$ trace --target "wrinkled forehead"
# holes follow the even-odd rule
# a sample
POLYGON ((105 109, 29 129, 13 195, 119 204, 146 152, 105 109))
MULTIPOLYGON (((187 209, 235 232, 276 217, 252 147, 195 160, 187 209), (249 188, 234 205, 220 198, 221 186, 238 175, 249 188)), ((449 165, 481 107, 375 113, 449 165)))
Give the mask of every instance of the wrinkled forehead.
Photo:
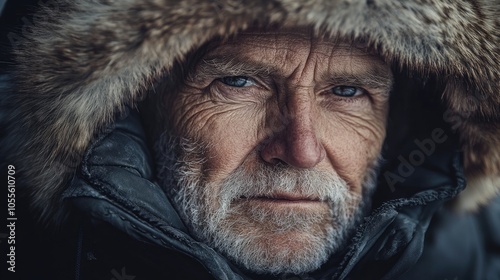
POLYGON ((383 62, 381 58, 364 42, 358 41, 348 41, 338 38, 315 32, 310 28, 304 27, 296 27, 298 28, 268 29, 250 29, 242 32, 237 35, 226 40, 213 42, 210 47, 210 53, 238 52, 244 49, 247 53, 254 49, 256 54, 263 49, 276 50, 305 51, 315 52, 315 53, 326 56, 339 55, 355 55, 362 56, 383 62))
POLYGON ((211 64, 212 68, 215 64, 220 68, 229 68, 233 69, 242 68, 254 69, 261 73, 263 69, 270 73, 281 73, 285 76, 303 63, 310 63, 316 67, 315 74, 320 75, 330 75, 341 72, 377 76, 391 79, 392 75, 390 67, 377 55, 362 42, 348 42, 319 34, 316 34, 307 28, 297 28, 293 29, 286 29, 266 30, 250 29, 224 41, 211 42, 203 56, 203 62, 211 64))
POLYGON ((295 29, 260 30, 248 30, 240 33, 234 38, 226 43, 229 45, 242 45, 246 43, 256 42, 263 46, 268 46, 278 43, 294 48, 308 48, 316 46, 329 47, 355 48, 361 50, 365 49, 361 42, 348 42, 337 38, 331 37, 321 34, 317 34, 306 28, 297 28, 295 29))

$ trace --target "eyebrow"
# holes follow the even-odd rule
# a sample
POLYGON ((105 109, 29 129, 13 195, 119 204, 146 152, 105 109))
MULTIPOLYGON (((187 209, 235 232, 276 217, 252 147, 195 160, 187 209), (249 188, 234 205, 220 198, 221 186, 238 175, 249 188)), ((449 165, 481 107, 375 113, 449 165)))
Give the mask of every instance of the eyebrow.
MULTIPOLYGON (((201 79, 228 76, 269 76, 273 73, 279 73, 280 69, 276 66, 257 61, 246 59, 236 55, 229 55, 220 55, 210 56, 201 60, 195 68, 196 76, 190 77, 196 80, 201 79)), ((389 93, 393 85, 393 77, 392 73, 386 71, 380 67, 375 66, 363 68, 362 72, 353 69, 353 71, 339 70, 332 73, 325 73, 320 78, 329 82, 335 85, 346 85, 360 87, 366 87, 383 91, 389 93)))
POLYGON ((363 70, 368 72, 358 73, 360 74, 343 72, 339 73, 335 73, 333 77, 329 76, 326 78, 331 84, 338 85, 342 85, 358 87, 367 87, 371 89, 376 89, 388 93, 391 91, 393 84, 393 75, 384 71, 379 71, 376 66, 375 68, 370 68, 363 70))
POLYGON ((250 76, 261 75, 268 76, 272 73, 278 72, 277 68, 273 66, 264 64, 256 61, 251 61, 243 60, 239 58, 227 56, 218 56, 204 59, 196 66, 196 72, 200 72, 206 74, 210 76, 250 76))

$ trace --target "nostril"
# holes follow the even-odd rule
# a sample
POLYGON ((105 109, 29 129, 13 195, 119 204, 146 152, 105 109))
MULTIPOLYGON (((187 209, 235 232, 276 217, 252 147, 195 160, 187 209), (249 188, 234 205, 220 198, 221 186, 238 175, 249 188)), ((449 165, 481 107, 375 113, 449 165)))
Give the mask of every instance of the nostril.
POLYGON ((286 162, 278 158, 275 158, 271 159, 268 163, 274 166, 286 166, 287 164, 286 162))
POLYGON ((284 164, 286 165, 285 156, 286 151, 285 150, 285 144, 282 137, 275 137, 263 143, 259 152, 261 159, 265 162, 271 165, 275 165, 284 164))

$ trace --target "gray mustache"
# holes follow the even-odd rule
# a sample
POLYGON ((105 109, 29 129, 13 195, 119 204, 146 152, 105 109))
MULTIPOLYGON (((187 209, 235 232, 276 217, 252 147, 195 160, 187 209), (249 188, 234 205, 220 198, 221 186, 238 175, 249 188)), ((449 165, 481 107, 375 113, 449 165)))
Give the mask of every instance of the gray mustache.
POLYGON ((285 167, 260 165, 254 170, 250 171, 241 167, 236 170, 221 183, 220 196, 221 201, 232 201, 243 198, 268 197, 274 197, 278 194, 289 194, 298 195, 316 200, 329 201, 334 201, 342 198, 338 197, 350 193, 348 184, 341 178, 335 174, 330 174, 317 170, 302 170, 285 167))

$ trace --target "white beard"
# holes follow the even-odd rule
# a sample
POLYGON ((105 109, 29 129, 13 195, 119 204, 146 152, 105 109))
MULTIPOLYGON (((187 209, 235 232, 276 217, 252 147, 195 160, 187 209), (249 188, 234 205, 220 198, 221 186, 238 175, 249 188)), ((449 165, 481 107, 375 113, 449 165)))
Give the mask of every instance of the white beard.
MULTIPOLYGON (((364 213, 366 199, 351 191, 347 183, 335 173, 331 174, 313 169, 297 169, 282 165, 270 166, 260 163, 250 173, 244 163, 218 184, 203 181, 204 147, 190 142, 184 139, 176 144, 169 136, 162 135, 156 146, 159 170, 158 175, 159 181, 167 190, 182 218, 196 238, 212 247, 236 263, 254 272, 275 274, 286 273, 300 274, 318 269, 329 257, 346 243, 346 239, 360 221, 364 213), (325 212, 303 208, 285 211, 262 207, 248 198, 259 196, 267 196, 278 192, 299 193, 305 196, 316 197, 325 202, 325 212), (172 158, 172 147, 180 148, 180 155, 172 158), (175 184, 170 181, 173 175, 175 184)), ((367 173, 364 185, 364 195, 370 196, 376 184, 376 166, 367 173)))

